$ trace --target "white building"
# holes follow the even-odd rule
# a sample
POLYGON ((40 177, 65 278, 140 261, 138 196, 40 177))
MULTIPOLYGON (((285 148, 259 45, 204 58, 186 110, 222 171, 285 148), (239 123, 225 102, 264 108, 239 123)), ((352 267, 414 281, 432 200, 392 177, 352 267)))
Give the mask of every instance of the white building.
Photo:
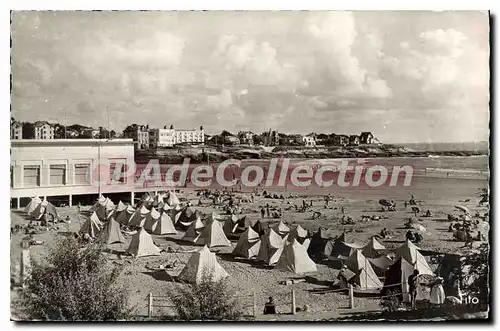
POLYGON ((199 129, 183 130, 178 130, 173 128, 171 125, 169 129, 167 129, 166 126, 162 129, 151 129, 149 133, 150 144, 152 148, 165 147, 172 147, 177 144, 188 143, 199 144, 203 144, 205 135, 202 125, 199 129))
POLYGON ((132 139, 57 139, 45 140, 24 139, 11 141, 11 198, 18 200, 14 205, 20 206, 20 199, 32 197, 36 195, 42 197, 67 196, 68 204, 72 205, 72 196, 131 192, 132 200, 135 189, 135 183, 124 176, 120 178, 112 178, 116 167, 121 167, 125 170, 125 164, 131 164, 134 160, 134 143, 132 139))
POLYGON ((163 128, 164 129, 151 129, 149 133, 150 145, 150 146, 154 148, 163 147, 173 147, 175 143, 175 131, 176 130, 163 128))
POLYGON ((190 143, 199 144, 203 144, 204 142, 204 130, 202 126, 198 129, 184 130, 186 129, 177 130, 176 128, 175 133, 175 144, 190 143))
POLYGON ((315 147, 316 145, 316 140, 314 136, 315 135, 304 135, 306 136, 302 136, 302 141, 304 146, 309 147, 315 147))

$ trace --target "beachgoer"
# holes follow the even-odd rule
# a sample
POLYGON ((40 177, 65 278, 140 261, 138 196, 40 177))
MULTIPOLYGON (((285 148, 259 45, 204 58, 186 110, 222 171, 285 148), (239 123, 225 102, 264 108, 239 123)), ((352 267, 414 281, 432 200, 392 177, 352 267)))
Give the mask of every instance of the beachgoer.
POLYGON ((266 204, 266 210, 268 219, 270 216, 270 208, 269 204, 266 204))
POLYGON ((268 300, 269 301, 265 303, 264 311, 263 313, 264 315, 271 314, 276 314, 276 308, 272 297, 269 297, 268 300))
POLYGON ((413 273, 413 274, 408 277, 408 284, 409 296, 412 310, 416 309, 416 301, 417 287, 416 289, 419 273, 418 269, 415 269, 413 273))
POLYGON ((261 209, 261 218, 264 218, 265 216, 265 212, 266 212, 263 206, 261 209))
POLYGON ((432 284, 430 296, 430 303, 436 305, 440 305, 444 303, 446 297, 445 294, 443 287, 443 278, 441 277, 437 277, 437 280, 432 284))
POLYGON ((432 214, 430 210, 427 210, 426 214, 424 215, 427 217, 432 217, 432 214))
POLYGON ((344 214, 345 214, 345 208, 343 205, 341 208, 341 213, 344 214))

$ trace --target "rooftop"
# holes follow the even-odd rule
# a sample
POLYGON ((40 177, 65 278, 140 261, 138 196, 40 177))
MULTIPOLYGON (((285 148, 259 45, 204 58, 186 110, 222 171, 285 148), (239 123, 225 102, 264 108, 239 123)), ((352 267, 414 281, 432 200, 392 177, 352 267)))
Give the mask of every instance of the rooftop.
POLYGON ((134 142, 133 139, 20 139, 16 140, 11 140, 11 146, 14 147, 31 146, 56 145, 65 145, 69 146, 72 145, 76 146, 80 145, 129 145, 127 144, 133 145, 134 142))

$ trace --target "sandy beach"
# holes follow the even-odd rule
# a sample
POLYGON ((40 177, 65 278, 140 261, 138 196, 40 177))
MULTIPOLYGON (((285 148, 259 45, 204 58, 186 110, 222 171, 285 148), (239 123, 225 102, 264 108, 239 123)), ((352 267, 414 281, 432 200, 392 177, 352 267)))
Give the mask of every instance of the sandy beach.
MULTIPOLYGON (((243 203, 243 214, 254 221, 260 219, 259 207, 267 204, 281 208, 284 212, 282 219, 291 224, 300 224, 303 228, 314 231, 323 226, 333 237, 346 231, 347 241, 365 244, 370 237, 387 227, 392 233, 392 238, 381 242, 390 250, 404 242, 406 230, 402 224, 414 215, 409 207, 405 209, 403 202, 413 194, 423 210, 431 210, 432 218, 418 217, 427 230, 419 246, 424 250, 445 253, 465 253, 463 242, 454 241, 451 233, 447 231, 449 223, 446 219, 448 214, 458 214, 453 205, 462 204, 469 208, 472 215, 488 213, 488 206, 478 206, 477 192, 479 188, 486 188, 488 184, 486 180, 459 178, 434 178, 430 176, 420 178, 410 187, 400 187, 388 189, 352 188, 329 192, 334 197, 329 209, 324 208, 324 193, 317 190, 304 190, 300 196, 283 200, 257 196, 253 203, 243 203), (295 211, 294 205, 301 205, 303 200, 312 201, 314 210, 322 213, 320 219, 312 220, 312 211, 302 213, 295 211), (399 209, 394 212, 382 212, 378 200, 383 197, 395 200, 399 209), (342 206, 346 214, 356 221, 356 225, 344 225, 340 223, 342 206), (361 221, 361 215, 380 216, 379 220, 361 221), (463 199, 471 199, 466 204, 463 199)), ((306 276, 306 282, 290 285, 280 285, 278 282, 298 276, 291 273, 264 267, 253 261, 236 259, 229 255, 238 240, 232 240, 232 246, 216 249, 219 262, 230 275, 231 282, 236 289, 245 313, 251 316, 253 308, 253 292, 257 303, 257 319, 270 318, 260 314, 267 297, 274 296, 279 315, 272 317, 279 320, 290 318, 285 316, 290 312, 291 289, 295 289, 297 306, 309 305, 309 312, 296 314, 293 318, 310 320, 345 316, 353 312, 348 310, 348 295, 343 292, 336 292, 319 294, 314 292, 328 289, 337 276, 339 270, 328 264, 317 264, 318 272, 306 276)), ((109 254, 109 262, 125 266, 120 278, 132 291, 130 305, 136 307, 138 316, 147 316, 147 295, 152 292, 155 296, 164 296, 182 285, 175 282, 171 276, 176 276, 193 251, 200 248, 180 241, 182 235, 153 236, 155 243, 162 248, 171 247, 176 253, 163 252, 161 256, 117 259, 116 255, 109 254), (177 268, 166 271, 151 271, 176 260, 177 268)), ((77 213, 76 207, 57 208, 62 219, 69 215, 73 221, 70 225, 59 223, 59 232, 78 231, 85 218, 77 213)), ((41 259, 46 251, 60 234, 54 230, 35 235, 35 239, 43 241, 43 245, 31 246, 32 259, 41 259)), ((203 213, 222 212, 212 206, 210 201, 201 199, 203 206, 197 207, 199 198, 194 189, 184 188, 179 195, 182 200, 190 201, 203 213)), ((380 310, 379 299, 360 296, 355 296, 355 308, 364 311, 380 310)), ((22 233, 11 236, 11 270, 14 274, 14 264, 20 260, 22 233)), ((22 212, 11 211, 11 226, 28 224, 27 216, 22 212)), ((109 245, 114 250, 125 251, 130 241, 130 236, 125 235, 127 243, 109 245)), ((154 316, 173 314, 170 307, 155 308, 154 316)), ((488 239, 489 223, 481 221, 478 228, 488 239)), ((265 223, 278 223, 279 219, 263 218, 265 223)), ((11 316, 16 317, 15 303, 11 316)), ((82 210, 91 208, 87 205, 82 210)))

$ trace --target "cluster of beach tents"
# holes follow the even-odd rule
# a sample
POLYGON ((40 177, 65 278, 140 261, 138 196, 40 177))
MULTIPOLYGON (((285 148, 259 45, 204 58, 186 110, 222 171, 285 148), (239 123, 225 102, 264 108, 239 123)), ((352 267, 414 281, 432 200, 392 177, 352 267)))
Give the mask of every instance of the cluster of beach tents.
POLYGON ((373 236, 365 245, 346 242, 345 233, 336 238, 329 238, 325 231, 321 228, 312 236, 308 251, 312 257, 321 260, 340 260, 348 271, 343 273, 345 282, 340 285, 346 287, 349 282, 361 290, 369 290, 382 289, 383 296, 392 292, 403 293, 403 300, 408 300, 408 291, 407 278, 417 269, 420 275, 434 275, 418 247, 407 239, 400 247, 390 251, 373 236), (395 255, 393 259, 389 258, 388 253, 395 255), (379 279, 385 277, 383 282, 379 279))
POLYGON ((43 200, 36 196, 31 199, 31 200, 25 208, 24 211, 31 217, 36 220, 41 220, 45 216, 50 217, 54 220, 57 220, 59 217, 56 209, 54 205, 47 200, 45 196, 43 200))

